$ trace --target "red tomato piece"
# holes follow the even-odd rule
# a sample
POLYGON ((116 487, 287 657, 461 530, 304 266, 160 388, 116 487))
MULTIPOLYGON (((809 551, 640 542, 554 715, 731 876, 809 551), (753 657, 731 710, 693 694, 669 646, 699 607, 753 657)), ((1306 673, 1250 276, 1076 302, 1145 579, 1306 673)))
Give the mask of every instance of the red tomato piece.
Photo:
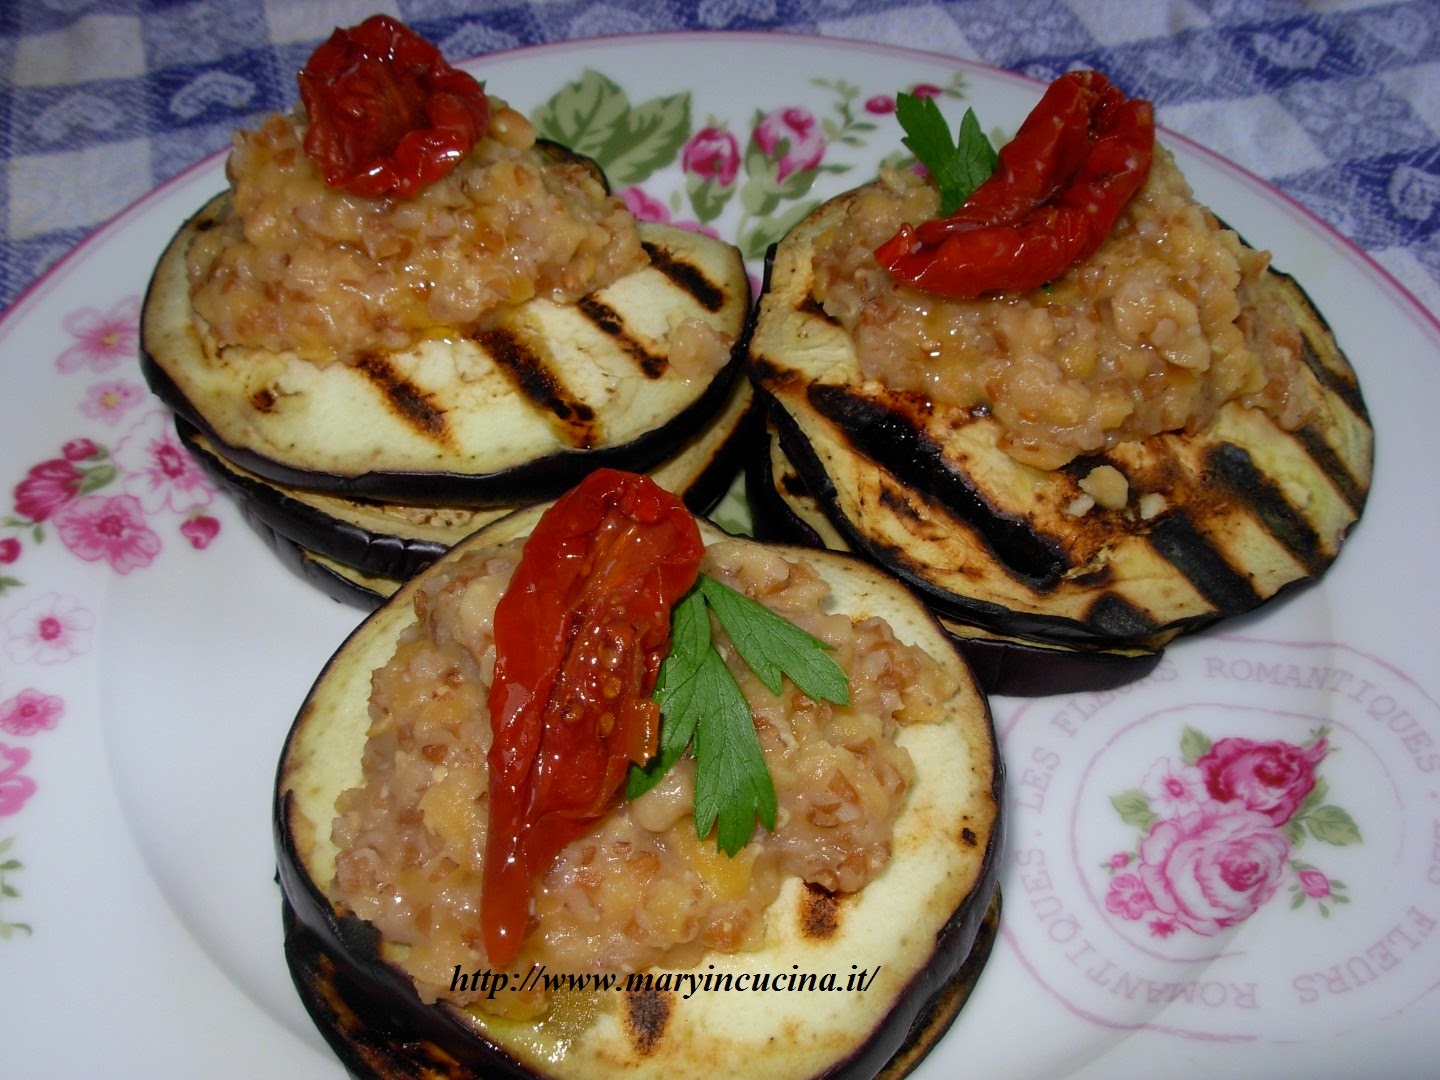
POLYGON ((497 606, 494 621, 495 673, 489 699, 494 740, 489 756, 489 812, 481 907, 482 934, 490 963, 498 968, 514 960, 527 929, 532 888, 562 849, 614 805, 631 763, 644 764, 656 753, 660 713, 651 695, 669 644, 671 607, 695 584, 704 547, 695 520, 679 499, 645 476, 606 469, 594 473, 545 512, 527 542, 512 580, 497 606))
POLYGON ((339 29, 314 52, 298 77, 300 94, 309 120, 303 148, 329 185, 363 196, 412 196, 453 169, 489 128, 489 104, 482 85, 472 76, 449 65, 435 46, 389 16, 377 15, 350 29, 339 29))
POLYGON ((1153 156, 1154 124, 1150 102, 1127 98, 1097 71, 1071 72, 1054 81, 1011 141, 999 151, 996 170, 951 216, 901 229, 875 252, 878 260, 898 280, 938 294, 964 300, 1003 290, 1026 290, 1045 284, 1093 253, 1105 239, 1122 209, 1146 182, 1153 156))

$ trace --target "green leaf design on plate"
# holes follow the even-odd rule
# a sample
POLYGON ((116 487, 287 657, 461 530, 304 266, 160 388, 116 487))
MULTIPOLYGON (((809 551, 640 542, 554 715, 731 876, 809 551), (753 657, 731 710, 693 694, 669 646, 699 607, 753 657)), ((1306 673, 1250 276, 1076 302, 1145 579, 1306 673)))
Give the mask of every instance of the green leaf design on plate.
POLYGON ((659 169, 673 162, 691 133, 690 95, 688 91, 655 98, 633 106, 623 88, 603 75, 587 68, 578 80, 568 84, 530 114, 538 133, 596 161, 616 188, 638 185, 659 169))
POLYGON ((819 200, 810 200, 793 206, 779 216, 765 217, 743 228, 736 242, 746 259, 760 259, 764 257, 769 246, 778 242, 788 231, 819 206, 819 200))
MULTIPOLYGON (((23 867, 21 860, 11 857, 0 862, 0 899, 7 900, 18 899, 21 894, 8 878, 23 867)), ((16 922, 0 917, 0 940, 8 940, 18 932, 22 932, 28 935, 34 933, 29 923, 16 922)), ((7 837, 0 841, 0 855, 8 852, 14 844, 14 837, 7 837)))
POLYGON ((718 218, 735 193, 735 185, 723 186, 711 178, 686 177, 686 193, 698 220, 707 224, 718 218))
POLYGON ((1183 732, 1181 742, 1181 751, 1183 760, 1189 765, 1195 765, 1202 756, 1210 750, 1213 744, 1211 739, 1200 731, 1192 727, 1187 726, 1183 732))
POLYGON ((1124 822, 1142 831, 1148 830, 1157 819, 1144 793, 1137 789, 1133 789, 1111 797, 1111 802, 1124 822))
POLYGON ((1349 813, 1340 807, 1332 805, 1323 805, 1304 815, 1303 821, 1311 836, 1322 842, 1337 846, 1345 846, 1362 843, 1363 839, 1356 823, 1349 813))

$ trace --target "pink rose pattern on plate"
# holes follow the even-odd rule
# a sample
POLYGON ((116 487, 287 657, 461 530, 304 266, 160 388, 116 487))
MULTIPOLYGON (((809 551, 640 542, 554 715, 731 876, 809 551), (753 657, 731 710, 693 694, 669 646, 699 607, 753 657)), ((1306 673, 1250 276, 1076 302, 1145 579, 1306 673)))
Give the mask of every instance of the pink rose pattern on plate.
POLYGON ((1112 914, 1127 921, 1143 921, 1153 936, 1164 939, 1180 931, 1211 937, 1250 918, 1285 886, 1290 892, 1292 910, 1311 903, 1327 918, 1334 905, 1349 903, 1345 884, 1295 856, 1306 839, 1339 846, 1362 843, 1361 833, 1349 812, 1327 802, 1328 786, 1318 770, 1332 748, 1327 729, 1320 729, 1303 745, 1230 736, 1216 741, 1188 726, 1182 735, 1180 757, 1157 760, 1137 787, 1112 797, 1110 801, 1125 822, 1141 830, 1136 850, 1116 853, 1101 866, 1109 877, 1104 906, 1112 914))
MULTIPOLYGON (((0 819, 18 815, 40 789, 30 769, 36 751, 30 743, 64 721, 66 698, 43 687, 44 678, 62 676, 65 665, 91 651, 96 615, 81 599, 53 591, 31 596, 24 587, 28 556, 52 537, 74 558, 121 575, 143 570, 160 558, 168 536, 203 551, 219 533, 220 521, 207 512, 216 492, 178 440, 166 410, 144 407, 152 401, 140 381, 123 366, 136 364, 140 299, 129 295, 107 309, 85 306, 62 317, 60 330, 70 343, 54 358, 55 370, 67 381, 84 379, 78 409, 82 416, 107 428, 112 435, 77 436, 64 441, 53 455, 31 465, 11 488, 10 512, 0 517, 0 819)), ((13 880, 24 864, 12 854, 15 836, 0 836, 0 940, 31 931, 29 923, 7 919, 5 909, 21 896, 13 880)))
MULTIPOLYGON (((864 147, 875 137, 897 147, 884 164, 914 163, 900 144, 900 130, 892 118, 896 99, 892 92, 865 94, 860 86, 841 79, 814 78, 811 83, 830 98, 824 109, 786 103, 753 113, 746 133, 732 131, 728 120, 710 117, 697 126, 691 116, 688 92, 632 103, 619 84, 588 70, 531 113, 540 133, 593 158, 607 173, 635 217, 715 234, 714 224, 734 201, 740 209, 740 221, 731 234, 747 260, 763 259, 768 247, 820 204, 810 193, 819 175, 848 173, 855 165, 835 159, 837 149, 864 147), (662 169, 675 164, 680 168, 681 186, 663 199, 643 186, 662 169), (603 138, 574 125, 575 116, 606 116, 603 138)), ((965 97, 965 76, 958 71, 948 86, 913 85, 908 92, 928 96, 965 97)))

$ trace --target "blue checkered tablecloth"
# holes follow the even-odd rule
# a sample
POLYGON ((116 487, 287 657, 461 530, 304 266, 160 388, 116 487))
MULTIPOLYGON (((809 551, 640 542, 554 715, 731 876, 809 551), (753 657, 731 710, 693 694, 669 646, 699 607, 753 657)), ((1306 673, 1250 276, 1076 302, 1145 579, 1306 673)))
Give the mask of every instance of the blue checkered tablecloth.
POLYGON ((228 141, 232 129, 295 100, 294 74, 315 44, 335 27, 384 9, 410 23, 454 57, 558 40, 649 31, 738 29, 820 34, 914 46, 1045 77, 1081 64, 1106 71, 1131 93, 1154 100, 1160 121, 1270 180, 1366 250, 1432 312, 1440 313, 1440 1, 1312 0, 707 0, 630 5, 598 0, 0 0, 0 309, 8 305, 57 258, 134 199, 228 141))

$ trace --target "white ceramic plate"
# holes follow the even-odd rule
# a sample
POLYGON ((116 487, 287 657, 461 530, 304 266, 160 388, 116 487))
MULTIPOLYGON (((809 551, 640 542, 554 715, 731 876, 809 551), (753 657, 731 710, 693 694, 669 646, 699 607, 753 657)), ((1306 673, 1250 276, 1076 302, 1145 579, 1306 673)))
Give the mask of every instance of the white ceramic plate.
MULTIPOLYGON (((1378 268, 1281 195, 1194 146, 1169 138, 1198 193, 1309 290, 1358 368, 1379 437, 1379 468, 1366 517, 1326 582, 1244 621, 1174 646, 1156 676, 1122 693, 995 703, 1010 778, 1004 933, 970 1006, 920 1074, 993 1076, 1414 1075, 1440 1051, 1440 681, 1430 627, 1440 590, 1429 559, 1440 524, 1440 439, 1431 389, 1440 331, 1378 268), (1294 805, 1289 781, 1257 788, 1257 763, 1321 782, 1307 803, 1294 805), (1204 787, 1205 761, 1220 768, 1247 813, 1204 787)), ((358 617, 284 572, 229 505, 189 472, 137 378, 134 320, 151 265, 180 221, 223 184, 218 157, 175 179, 102 229, 34 287, 0 324, 2 363, 0 573, 0 961, 7 991, 0 1018, 6 1067, 27 1075, 328 1075, 340 1073, 294 997, 283 963, 269 819, 272 773, 283 735, 313 676, 358 617)), ((564 120, 605 94, 623 141, 648 115, 664 138, 627 149, 633 172, 616 179, 645 213, 708 224, 757 251, 806 202, 866 180, 899 139, 887 102, 896 91, 929 83, 952 118, 973 104, 987 129, 1012 130, 1039 94, 1032 82, 940 57, 825 40, 729 34, 576 42, 492 57, 471 65, 497 95, 564 120)))

